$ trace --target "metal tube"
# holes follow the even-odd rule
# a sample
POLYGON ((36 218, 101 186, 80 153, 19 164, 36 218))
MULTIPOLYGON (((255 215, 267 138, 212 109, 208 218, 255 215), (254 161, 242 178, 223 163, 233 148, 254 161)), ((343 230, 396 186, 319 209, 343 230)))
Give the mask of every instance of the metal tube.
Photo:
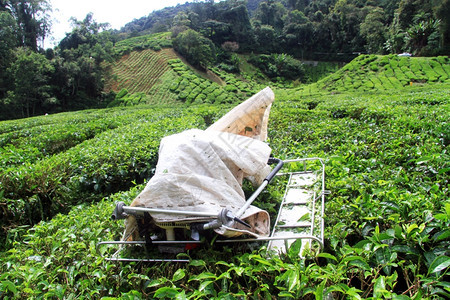
MULTIPOLYGON (((99 247, 105 245, 145 245, 148 243, 145 241, 105 241, 97 243, 96 247, 99 247)), ((189 240, 181 241, 171 241, 155 240, 157 241, 152 241, 152 244, 200 244, 204 242, 198 241, 193 241, 189 240)))
POLYGON ((239 218, 243 215, 248 208, 256 198, 268 184, 268 182, 269 181, 265 180, 263 182, 254 193, 250 196, 246 202, 240 209, 236 214, 236 217, 239 218))
POLYGON ((259 242, 268 241, 281 240, 302 239, 310 239, 318 242, 322 247, 323 243, 318 237, 310 235, 292 235, 290 236, 274 237, 250 238, 240 239, 236 239, 220 240, 218 239, 214 242, 219 243, 229 243, 248 242, 259 242))
POLYGON ((188 259, 140 259, 120 258, 116 258, 112 257, 110 258, 105 258, 106 261, 128 262, 173 262, 188 263, 191 261, 188 259))
POLYGON ((209 212, 187 211, 180 210, 158 209, 141 207, 137 207, 123 206, 123 211, 130 214, 138 212, 159 213, 171 214, 180 215, 186 215, 204 217, 210 217, 217 218, 218 214, 217 212, 213 213, 214 212, 209 212))
POLYGON ((282 160, 275 158, 270 158, 269 160, 269 164, 277 163, 277 164, 273 170, 269 173, 262 183, 254 193, 247 199, 245 204, 239 210, 236 214, 236 218, 240 218, 245 212, 252 203, 257 197, 271 181, 273 178, 280 170, 283 166, 284 162, 282 160))
POLYGON ((285 163, 281 160, 276 158, 270 158, 269 160, 269 164, 277 163, 277 164, 273 170, 266 176, 265 180, 269 182, 270 183, 275 175, 280 171, 284 164, 285 163))
POLYGON ((311 229, 311 235, 315 234, 314 233, 315 221, 316 203, 316 193, 314 190, 313 197, 311 212, 311 226, 310 231, 311 229))

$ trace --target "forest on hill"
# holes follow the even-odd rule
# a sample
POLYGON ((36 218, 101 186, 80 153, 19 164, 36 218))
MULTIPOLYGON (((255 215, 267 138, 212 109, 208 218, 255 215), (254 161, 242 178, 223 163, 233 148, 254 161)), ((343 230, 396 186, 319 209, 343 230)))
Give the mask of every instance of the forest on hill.
POLYGON ((119 31, 108 29, 108 24, 97 23, 93 15, 89 14, 82 20, 73 19, 73 27, 54 49, 41 49, 41 42, 49 36, 51 7, 49 0, 2 0, 0 6, 0 119, 12 119, 49 113, 106 106, 117 96, 111 91, 104 91, 109 74, 104 62, 113 62, 127 52, 123 48, 119 51, 115 46, 118 42, 152 33, 171 32, 169 40, 159 47, 172 47, 185 59, 194 66, 204 70, 215 66, 227 72, 236 73, 240 72, 237 55, 248 53, 258 54, 249 62, 269 75, 270 80, 284 79, 288 80, 309 81, 302 76, 303 59, 348 62, 360 53, 375 54, 396 54, 407 51, 414 55, 425 56, 448 55, 450 42, 450 0, 308 0, 259 1, 255 0, 199 1, 157 11, 131 22, 119 31), (285 67, 279 68, 281 62, 285 67))

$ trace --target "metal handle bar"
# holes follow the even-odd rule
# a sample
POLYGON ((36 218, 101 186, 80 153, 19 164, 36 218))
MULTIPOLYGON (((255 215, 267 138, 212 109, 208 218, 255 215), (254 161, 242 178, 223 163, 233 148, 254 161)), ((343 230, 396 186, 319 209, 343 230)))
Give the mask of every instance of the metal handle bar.
POLYGON ((236 217, 239 218, 243 215, 248 208, 256 198, 269 183, 282 167, 284 163, 282 160, 275 158, 269 158, 268 164, 269 163, 270 164, 277 163, 276 167, 268 174, 262 183, 258 188, 249 198, 236 214, 236 217))

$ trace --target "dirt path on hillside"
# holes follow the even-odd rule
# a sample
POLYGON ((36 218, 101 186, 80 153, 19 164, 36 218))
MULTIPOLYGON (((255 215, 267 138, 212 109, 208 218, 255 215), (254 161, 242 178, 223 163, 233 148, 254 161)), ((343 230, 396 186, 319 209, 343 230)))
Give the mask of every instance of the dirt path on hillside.
POLYGON ((224 81, 218 76, 211 71, 210 70, 206 70, 206 72, 200 70, 194 67, 184 59, 184 58, 171 48, 166 49, 172 51, 182 62, 188 66, 197 74, 201 76, 206 79, 210 80, 217 83, 222 86, 226 85, 226 82, 224 81))

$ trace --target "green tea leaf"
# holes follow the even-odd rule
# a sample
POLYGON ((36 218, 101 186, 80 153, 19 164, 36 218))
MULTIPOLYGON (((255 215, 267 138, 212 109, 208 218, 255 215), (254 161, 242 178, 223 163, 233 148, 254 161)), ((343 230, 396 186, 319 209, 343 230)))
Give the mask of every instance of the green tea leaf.
POLYGON ((1 281, 0 283, 4 288, 6 291, 10 291, 15 294, 19 293, 18 292, 18 291, 14 283, 8 280, 4 280, 6 281, 1 281))
POLYGON ((388 297, 390 296, 390 292, 386 290, 385 280, 385 276, 381 276, 376 279, 374 287, 374 298, 378 299, 388 297))
POLYGON ((174 274, 172 280, 173 281, 175 282, 176 281, 180 280, 184 278, 186 274, 184 269, 178 269, 174 274))
POLYGON ((293 294, 292 296, 292 293, 285 291, 281 291, 278 295, 278 297, 293 298, 295 298, 293 294))
POLYGON ((301 218, 299 218, 297 222, 305 221, 309 221, 310 219, 310 213, 308 213, 304 214, 301 218))
POLYGON ((392 299, 395 300, 407 300, 411 299, 411 298, 405 295, 398 295, 394 293, 395 294, 391 294, 392 299))
POLYGON ((207 281, 205 281, 201 283, 199 287, 199 291, 203 291, 204 290, 212 283, 214 282, 210 280, 207 281))
POLYGON ((366 271, 370 271, 371 269, 371 268, 368 264, 367 262, 360 260, 354 260, 349 263, 349 265, 353 266, 357 266, 357 267, 361 268, 366 271))
POLYGON ((337 258, 334 256, 328 253, 322 252, 324 253, 320 253, 316 256, 318 257, 330 259, 336 261, 337 261, 337 258))
POLYGON ((450 236, 450 229, 446 229, 443 231, 441 231, 437 233, 433 236, 433 239, 438 242, 449 238, 450 236))
POLYGON ((160 288, 156 291, 155 292, 154 297, 159 298, 175 298, 178 294, 179 293, 178 289, 171 287, 163 287, 161 288, 160 288))
POLYGON ((205 261, 201 260, 193 260, 188 264, 191 266, 196 266, 194 267, 202 266, 206 266, 206 265, 205 261))
POLYGON ((218 277, 214 274, 209 272, 204 272, 202 273, 198 274, 200 275, 192 276, 189 280, 189 282, 195 280, 215 279, 214 280, 218 277))
POLYGON ((299 280, 299 272, 298 272, 295 270, 289 270, 288 281, 288 291, 292 291, 298 284, 299 280))
POLYGON ((433 261, 428 270, 428 274, 439 272, 449 267, 450 265, 450 257, 446 256, 439 256, 433 261))

